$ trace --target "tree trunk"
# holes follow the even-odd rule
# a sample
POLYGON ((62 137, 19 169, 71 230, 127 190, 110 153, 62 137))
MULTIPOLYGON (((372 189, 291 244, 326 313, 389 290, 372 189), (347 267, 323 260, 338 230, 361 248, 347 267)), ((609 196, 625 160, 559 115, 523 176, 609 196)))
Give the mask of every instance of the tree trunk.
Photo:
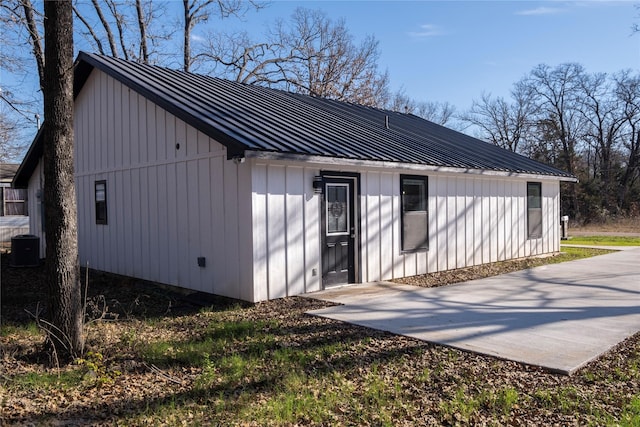
POLYGON ((190 45, 190 41, 192 25, 192 16, 190 10, 189 0, 183 0, 184 16, 184 29, 183 34, 184 38, 183 51, 183 69, 186 73, 190 71, 191 56, 190 45))
POLYGON ((32 4, 30 0, 22 0, 21 4, 22 4, 24 11, 26 24, 29 34, 29 38, 33 53, 36 61, 40 85, 40 89, 43 90, 44 74, 44 56, 42 50, 42 45, 37 25, 35 18, 32 4))
POLYGON ((73 119, 73 51, 72 0, 47 0, 44 5, 45 15, 45 62, 44 103, 45 122, 44 135, 44 183, 46 254, 46 269, 49 292, 49 318, 54 327, 50 339, 58 357, 65 359, 81 354, 84 345, 81 293, 81 287, 78 278, 78 261, 76 199, 74 182, 73 119))
POLYGON ((142 58, 142 62, 145 64, 149 64, 149 59, 147 47, 146 23, 144 18, 144 14, 141 2, 141 0, 136 0, 136 10, 138 21, 138 25, 140 33, 140 54, 142 58))

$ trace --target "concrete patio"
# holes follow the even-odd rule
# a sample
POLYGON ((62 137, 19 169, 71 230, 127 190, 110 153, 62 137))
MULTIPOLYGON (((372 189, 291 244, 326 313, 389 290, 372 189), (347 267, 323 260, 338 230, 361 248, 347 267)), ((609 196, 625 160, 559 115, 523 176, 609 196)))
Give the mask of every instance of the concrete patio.
POLYGON ((570 374, 640 330, 640 248, 625 248, 619 252, 560 264, 554 264, 493 277, 436 288, 426 288, 385 282, 341 287, 305 295, 312 298, 335 302, 341 305, 309 312, 317 315, 461 349, 543 367, 555 372, 570 374))

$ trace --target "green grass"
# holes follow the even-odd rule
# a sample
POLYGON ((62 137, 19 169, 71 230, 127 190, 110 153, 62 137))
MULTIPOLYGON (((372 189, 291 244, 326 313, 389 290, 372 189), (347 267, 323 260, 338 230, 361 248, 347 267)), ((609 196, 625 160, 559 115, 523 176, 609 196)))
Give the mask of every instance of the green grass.
POLYGON ((208 362, 210 356, 216 359, 226 358, 233 353, 241 353, 248 357, 258 357, 274 346, 274 336, 265 332, 275 326, 275 322, 254 321, 226 321, 218 322, 213 320, 208 328, 187 341, 173 340, 151 342, 144 345, 141 351, 145 361, 164 367, 171 366, 205 366, 208 362))
POLYGON ((640 237, 614 236, 576 236, 562 243, 569 244, 589 245, 602 246, 640 246, 640 237))
POLYGON ((0 327, 0 336, 5 337, 11 335, 15 335, 23 337, 36 337, 42 334, 42 332, 35 322, 29 322, 28 324, 22 325, 5 324, 0 327))
POLYGON ((617 425, 626 426, 640 426, 640 396, 634 396, 631 400, 625 407, 622 413, 620 423, 617 425))
POLYGON ((575 260, 579 259, 588 258, 595 256, 607 254, 615 251, 604 249, 595 248, 567 247, 565 246, 561 248, 562 253, 558 256, 546 259, 540 265, 547 264, 558 263, 575 260))
MULTIPOLYGON (((91 390, 98 402, 100 387, 109 390, 108 399, 115 400, 113 424, 134 425, 261 425, 406 425, 470 424, 507 425, 518 419, 537 419, 541 424, 548 418, 556 424, 640 426, 640 396, 637 385, 640 374, 640 343, 628 351, 616 363, 590 368, 570 379, 536 371, 526 374, 523 369, 449 348, 443 348, 371 331, 362 331, 302 314, 299 304, 287 304, 278 309, 240 306, 218 310, 205 310, 183 317, 159 317, 152 322, 158 333, 146 334, 148 323, 139 332, 133 323, 124 323, 114 336, 116 349, 96 349, 104 353, 87 353, 82 363, 60 372, 32 372, 0 378, 0 392, 30 397, 33 390, 40 396, 67 394, 91 390), (152 376, 141 367, 154 364, 169 376, 180 380, 180 386, 157 376, 156 382, 164 381, 165 394, 132 398, 121 394, 130 386, 134 391, 137 375, 152 376), (122 366, 131 359, 139 362, 133 376, 122 366), (85 378, 88 368, 97 374, 91 382, 85 378), (125 371, 121 376, 115 369, 125 371)), ((567 261, 611 252, 592 248, 563 248, 562 255, 528 260, 536 265, 567 261)), ((40 335, 35 324, 23 326, 4 325, 0 331, 5 337, 40 335)), ((64 407, 60 412, 30 414, 34 420, 44 422, 51 416, 65 416, 64 407)))
POLYGON ((82 383, 84 374, 83 369, 74 369, 57 373, 51 372, 30 372, 18 375, 8 380, 6 385, 9 389, 37 391, 46 391, 56 389, 61 389, 66 390, 78 386, 82 383))

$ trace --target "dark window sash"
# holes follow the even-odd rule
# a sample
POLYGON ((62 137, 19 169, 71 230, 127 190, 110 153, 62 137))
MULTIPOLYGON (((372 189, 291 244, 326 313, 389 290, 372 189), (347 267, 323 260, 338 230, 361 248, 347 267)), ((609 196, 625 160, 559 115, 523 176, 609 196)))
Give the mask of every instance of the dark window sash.
POLYGON ((107 225, 107 187, 106 180, 95 181, 94 193, 95 199, 95 210, 96 224, 107 225))

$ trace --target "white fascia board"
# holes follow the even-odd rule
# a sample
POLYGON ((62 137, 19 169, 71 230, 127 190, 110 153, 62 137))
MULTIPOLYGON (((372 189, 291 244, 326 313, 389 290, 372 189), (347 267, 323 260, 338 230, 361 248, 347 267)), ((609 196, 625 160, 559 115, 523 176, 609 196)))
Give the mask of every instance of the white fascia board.
POLYGON ((258 151, 251 151, 247 150, 244 157, 258 160, 303 162, 309 164, 316 164, 321 166, 370 168, 381 169, 397 169, 413 171, 430 172, 434 172, 446 174, 465 174, 489 177, 512 178, 534 180, 543 180, 573 182, 579 181, 575 178, 551 175, 512 172, 465 168, 458 168, 409 163, 380 161, 375 161, 330 157, 272 152, 258 151))

